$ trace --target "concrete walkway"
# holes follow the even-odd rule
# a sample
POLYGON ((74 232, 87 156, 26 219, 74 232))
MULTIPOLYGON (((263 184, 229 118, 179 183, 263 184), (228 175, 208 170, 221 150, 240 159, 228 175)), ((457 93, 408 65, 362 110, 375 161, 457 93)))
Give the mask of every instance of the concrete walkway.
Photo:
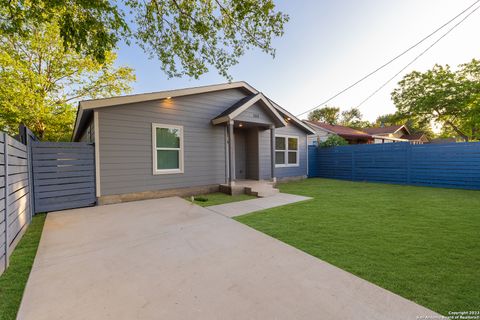
POLYGON ((252 212, 258 211, 284 205, 298 202, 312 199, 313 198, 301 196, 283 193, 280 193, 273 196, 242 201, 229 203, 218 205, 205 207, 210 210, 228 217, 233 217, 246 214, 252 212))
POLYGON ((431 311, 235 221, 178 198, 166 198, 71 210, 48 214, 39 248, 18 315, 20 320, 44 320, 113 319, 117 320, 152 319, 296 319, 415 320, 418 316, 435 315, 431 311))

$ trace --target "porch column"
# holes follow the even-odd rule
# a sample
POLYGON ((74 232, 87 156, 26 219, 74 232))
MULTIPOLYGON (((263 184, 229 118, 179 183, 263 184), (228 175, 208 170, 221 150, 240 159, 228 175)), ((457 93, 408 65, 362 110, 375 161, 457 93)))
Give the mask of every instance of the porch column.
POLYGON ((228 134, 228 138, 229 164, 229 177, 228 181, 230 186, 234 185, 235 175, 235 151, 234 126, 234 122, 235 121, 231 120, 227 123, 228 134))
POLYGON ((276 182, 275 169, 275 126, 273 125, 270 126, 271 144, 271 177, 273 182, 276 182))

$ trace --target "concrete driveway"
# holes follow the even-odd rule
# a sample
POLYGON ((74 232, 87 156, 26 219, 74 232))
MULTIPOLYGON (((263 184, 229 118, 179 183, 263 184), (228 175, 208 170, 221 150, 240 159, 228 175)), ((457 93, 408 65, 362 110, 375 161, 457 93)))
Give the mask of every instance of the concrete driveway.
POLYGON ((92 319, 326 319, 413 319, 434 313, 424 308, 226 217, 189 203, 179 198, 167 198, 57 212, 48 215, 37 256, 27 286, 18 316, 21 320, 92 319))

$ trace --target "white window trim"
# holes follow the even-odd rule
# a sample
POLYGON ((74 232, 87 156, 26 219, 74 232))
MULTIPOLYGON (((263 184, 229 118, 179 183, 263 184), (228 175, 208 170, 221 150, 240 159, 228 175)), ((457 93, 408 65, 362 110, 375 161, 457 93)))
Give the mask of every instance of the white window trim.
POLYGON ((275 153, 278 152, 284 152, 285 154, 285 163, 283 164, 275 164, 276 169, 277 168, 288 167, 299 167, 299 163, 300 145, 300 140, 299 136, 285 135, 281 135, 277 134, 276 136, 275 134, 275 138, 279 137, 286 138, 285 143, 285 150, 277 150, 275 147, 275 153), (297 154, 296 159, 296 163, 294 164, 289 164, 288 161, 288 152, 291 151, 295 151, 293 150, 289 150, 288 147, 288 138, 293 138, 297 139, 297 149, 295 150, 297 154))
POLYGON ((153 169, 153 175, 170 174, 179 174, 184 173, 184 145, 183 138, 184 128, 183 126, 166 124, 152 123, 152 149, 153 161, 152 165, 153 169), (179 129, 180 133, 180 148, 156 148, 156 129, 158 128, 179 129), (157 169, 157 150, 179 150, 179 169, 157 169))

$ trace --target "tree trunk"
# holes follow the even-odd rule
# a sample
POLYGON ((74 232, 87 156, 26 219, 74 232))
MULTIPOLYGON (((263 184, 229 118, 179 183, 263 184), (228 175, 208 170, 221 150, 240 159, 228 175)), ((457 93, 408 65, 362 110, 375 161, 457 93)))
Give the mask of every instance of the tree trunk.
POLYGON ((469 137, 464 133, 456 126, 451 122, 447 120, 448 121, 445 121, 446 124, 452 127, 453 130, 459 135, 467 142, 469 141, 469 137))

